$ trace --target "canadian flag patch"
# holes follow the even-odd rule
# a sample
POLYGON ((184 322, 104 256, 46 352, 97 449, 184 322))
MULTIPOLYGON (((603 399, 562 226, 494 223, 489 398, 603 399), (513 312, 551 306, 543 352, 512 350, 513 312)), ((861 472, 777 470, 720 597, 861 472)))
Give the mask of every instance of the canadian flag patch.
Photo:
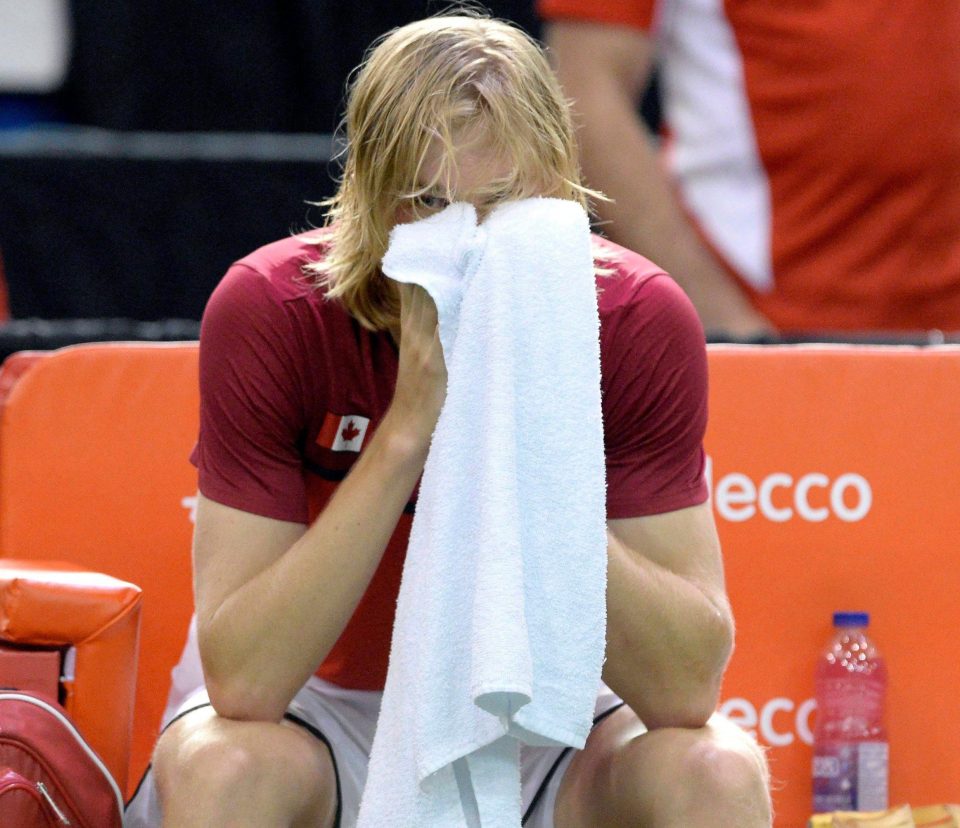
POLYGON ((365 439, 370 419, 359 415, 340 415, 328 412, 325 417, 321 428, 315 442, 322 447, 337 452, 360 452, 365 439))

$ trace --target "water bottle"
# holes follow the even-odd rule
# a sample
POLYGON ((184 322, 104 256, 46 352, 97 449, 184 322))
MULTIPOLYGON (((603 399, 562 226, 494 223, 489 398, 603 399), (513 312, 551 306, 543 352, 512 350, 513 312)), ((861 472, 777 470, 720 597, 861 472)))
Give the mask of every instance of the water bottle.
POLYGON ((885 661, 867 633, 869 614, 864 612, 838 612, 833 615, 834 633, 818 660, 815 677, 815 693, 817 704, 817 718, 814 733, 813 787, 813 810, 817 813, 836 811, 879 811, 888 808, 888 772, 889 752, 884 720, 887 674, 885 661))

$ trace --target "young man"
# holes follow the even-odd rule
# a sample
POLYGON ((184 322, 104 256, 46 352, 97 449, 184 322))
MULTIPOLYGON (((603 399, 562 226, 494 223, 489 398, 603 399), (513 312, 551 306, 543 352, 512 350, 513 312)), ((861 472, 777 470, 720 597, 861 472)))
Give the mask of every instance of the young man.
MULTIPOLYGON (((201 336, 201 431, 195 455, 201 482, 194 551, 197 628, 206 686, 189 696, 157 745, 154 768, 127 816, 129 824, 175 826, 354 825, 386 672, 391 626, 417 483, 445 394, 446 377, 434 305, 420 288, 397 287, 378 272, 391 226, 441 210, 452 201, 472 202, 481 216, 501 201, 540 195, 585 203, 568 110, 539 48, 516 28, 481 17, 445 15, 396 29, 373 50, 351 88, 347 119, 348 150, 343 180, 324 230, 268 245, 234 265, 209 301, 201 336)), ((712 714, 732 640, 732 621, 724 589, 721 558, 703 479, 706 365, 702 328, 680 289, 650 262, 597 239, 608 524, 608 646, 597 724, 582 752, 526 747, 522 756, 525 826, 766 826, 770 820, 763 755, 740 730, 712 714)))

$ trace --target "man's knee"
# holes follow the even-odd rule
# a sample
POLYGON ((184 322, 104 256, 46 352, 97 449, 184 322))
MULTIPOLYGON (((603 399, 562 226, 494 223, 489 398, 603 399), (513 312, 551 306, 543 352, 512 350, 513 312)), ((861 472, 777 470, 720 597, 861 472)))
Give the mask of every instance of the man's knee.
POLYGON ((154 753, 153 765, 159 791, 163 800, 174 791, 199 788, 213 797, 250 784, 255 785, 265 762, 260 751, 251 750, 248 743, 229 738, 221 732, 202 724, 193 730, 167 733, 160 738, 154 753))
POLYGON ((294 809, 327 812, 336 806, 336 782, 332 762, 326 747, 306 731, 288 724, 230 721, 208 713, 196 721, 179 721, 159 739, 154 754, 154 770, 158 792, 165 811, 172 805, 186 803, 225 806, 243 801, 262 804, 272 810, 275 804, 270 801, 279 797, 298 804, 294 809))
POLYGON ((735 725, 712 726, 705 729, 704 738, 694 740, 683 753, 681 777, 690 788, 699 791, 701 795, 726 798, 737 797, 754 800, 759 799, 766 801, 769 787, 769 775, 765 756, 759 745, 735 725))
POLYGON ((672 799, 678 803, 686 803, 694 812, 709 808, 729 821, 735 815, 741 825, 769 825, 771 818, 768 765, 763 750, 754 739, 740 728, 719 716, 714 716, 705 728, 694 732, 692 739, 681 733, 677 734, 684 743, 678 754, 678 769, 673 781, 667 782, 667 786, 674 786, 672 799))
POLYGON ((770 825, 770 806, 767 764, 762 749, 748 734, 729 722, 715 717, 705 728, 696 729, 667 728, 646 733, 631 739, 617 765, 615 787, 619 792, 622 810, 643 825, 671 825, 735 824, 739 826, 770 825))

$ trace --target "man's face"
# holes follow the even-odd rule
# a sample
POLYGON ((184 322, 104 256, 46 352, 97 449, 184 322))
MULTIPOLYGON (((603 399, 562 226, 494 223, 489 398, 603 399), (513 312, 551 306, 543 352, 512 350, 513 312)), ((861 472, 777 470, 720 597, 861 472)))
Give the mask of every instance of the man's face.
POLYGON ((507 194, 497 188, 496 182, 508 180, 511 172, 511 160, 498 155, 485 137, 462 132, 455 136, 456 150, 452 162, 446 165, 446 175, 437 177, 444 163, 444 147, 436 139, 428 151, 416 185, 419 191, 436 178, 437 183, 418 197, 404 201, 396 210, 395 223, 405 223, 426 217, 440 211, 453 202, 465 202, 473 205, 481 221, 491 209, 506 198, 507 194))

